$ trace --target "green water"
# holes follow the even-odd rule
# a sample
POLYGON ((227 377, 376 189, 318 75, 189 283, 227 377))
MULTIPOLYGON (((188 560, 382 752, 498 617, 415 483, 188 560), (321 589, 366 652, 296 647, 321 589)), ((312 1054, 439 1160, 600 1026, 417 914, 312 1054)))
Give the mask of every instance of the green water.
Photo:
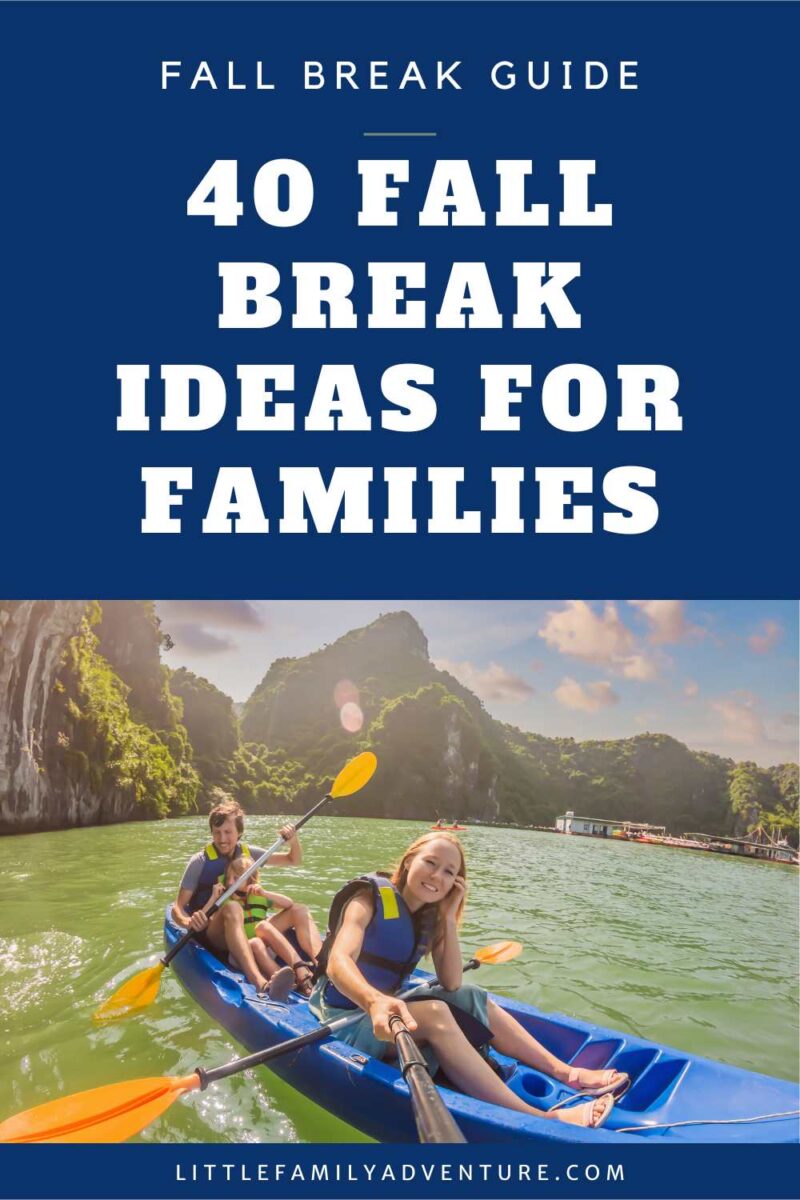
MULTIPOLYGON (((465 835, 471 896, 461 937, 465 952, 508 936, 524 942, 524 955, 504 967, 484 968, 475 980, 510 996, 765 1073, 795 1080, 798 1076, 798 874, 791 868, 665 848, 476 826, 465 835)), ((217 1065, 240 1050, 184 993, 170 971, 165 973, 158 1001, 140 1016, 98 1029, 89 1020, 97 1003, 160 948, 163 907, 174 896, 186 858, 204 843, 202 822, 195 818, 14 837, 0 840, 0 1118, 62 1094, 132 1077, 189 1073, 197 1064, 217 1065)), ((204 1093, 179 1102, 140 1136, 144 1141, 353 1141, 361 1136, 263 1070, 216 1084, 204 1093)), ((311 905, 322 925, 330 896, 343 881, 365 870, 388 866, 422 828, 413 822, 318 818, 305 830, 303 867, 269 873, 275 888, 311 905)), ((270 845, 279 819, 260 817, 248 821, 248 840, 270 845)))

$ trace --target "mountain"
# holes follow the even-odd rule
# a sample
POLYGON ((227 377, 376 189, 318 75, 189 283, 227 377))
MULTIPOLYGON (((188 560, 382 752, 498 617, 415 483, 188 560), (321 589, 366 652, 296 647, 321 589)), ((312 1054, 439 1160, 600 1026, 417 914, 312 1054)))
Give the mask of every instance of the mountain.
POLYGON ((369 788, 348 802, 348 812, 427 819, 436 815, 463 820, 552 825, 554 816, 571 809, 581 814, 664 824, 674 832, 695 831, 736 834, 745 832, 766 811, 787 829, 796 827, 797 767, 794 763, 767 769, 692 750, 668 735, 647 733, 627 739, 579 742, 569 738, 546 738, 497 721, 488 714, 479 699, 451 675, 432 665, 425 636, 409 613, 390 613, 304 658, 276 660, 245 704, 241 719, 243 738, 279 756, 304 763, 313 774, 329 778, 356 749, 371 748, 378 754, 379 771, 369 788), (337 700, 343 695, 355 697, 365 720, 356 740, 342 728, 337 700))
POLYGON ((546 738, 494 720, 473 693, 430 661, 426 636, 408 612, 389 613, 305 657, 276 659, 243 707, 185 667, 171 672, 160 660, 172 644, 150 601, 0 601, 0 831, 11 832, 165 816, 209 809, 219 788, 234 794, 248 812, 302 812, 316 801, 347 759, 367 747, 377 753, 380 768, 370 785, 347 801, 347 812, 359 815, 549 825, 562 812, 665 824, 671 832, 697 831, 737 835, 763 822, 797 839, 798 767, 790 763, 768 769, 690 749, 669 735, 649 733, 626 739, 578 742, 568 738, 546 738))

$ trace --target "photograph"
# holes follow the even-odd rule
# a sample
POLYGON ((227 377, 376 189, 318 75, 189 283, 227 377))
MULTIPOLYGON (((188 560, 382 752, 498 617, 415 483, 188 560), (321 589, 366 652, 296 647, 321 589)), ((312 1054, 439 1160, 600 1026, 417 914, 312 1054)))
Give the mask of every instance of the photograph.
POLYGON ((798 0, 0 0, 4 339, 0 493, 0 1137, 0 1200, 627 1200, 795 1200, 800 1169, 800 704, 796 361, 798 0))
POLYGON ((0 601, 0 871, 7 884, 0 941, 3 1021, 0 1138, 7 1141, 286 1142, 429 1141, 657 1144, 796 1142, 798 1129, 798 612, 786 601, 94 601, 0 601))

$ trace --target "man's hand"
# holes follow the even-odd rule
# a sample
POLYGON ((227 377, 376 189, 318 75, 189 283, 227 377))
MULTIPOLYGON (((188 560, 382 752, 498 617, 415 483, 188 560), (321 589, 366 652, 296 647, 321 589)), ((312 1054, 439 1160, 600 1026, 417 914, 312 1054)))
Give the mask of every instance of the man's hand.
POLYGON ((296 866, 302 862, 303 855, 301 846, 294 824, 288 823, 280 828, 279 832, 287 848, 283 855, 275 855, 271 861, 286 865, 296 866))
POLYGON ((410 1032, 416 1031, 417 1024, 405 1003, 399 998, 380 994, 368 1007, 367 1012, 372 1022, 374 1035, 380 1040, 390 1042, 394 1040, 394 1033, 389 1024, 393 1016, 399 1016, 410 1032))
POLYGON ((201 932, 207 928, 208 924, 208 918, 205 912, 198 910, 193 913, 189 919, 189 928, 195 932, 201 932))

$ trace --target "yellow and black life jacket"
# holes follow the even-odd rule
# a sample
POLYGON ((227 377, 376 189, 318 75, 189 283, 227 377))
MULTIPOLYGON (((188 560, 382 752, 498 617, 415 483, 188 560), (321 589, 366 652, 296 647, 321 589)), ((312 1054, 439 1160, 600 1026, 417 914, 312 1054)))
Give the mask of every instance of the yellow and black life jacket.
POLYGON ((205 847, 201 874, 196 888, 187 906, 187 910, 190 915, 205 906, 210 898, 213 887, 217 882, 225 884, 225 874, 229 862, 244 855, 250 857, 249 847, 243 842, 238 843, 231 858, 227 858, 219 854, 212 842, 205 847))
MULTIPOLYGON (((389 878, 379 873, 371 873, 350 881, 333 898, 329 916, 328 931, 319 956, 315 978, 325 974, 329 955, 345 906, 350 899, 367 885, 371 890, 374 901, 374 914, 365 931, 361 952, 356 961, 359 969, 370 984, 383 992, 394 993, 423 956, 430 951, 435 921, 435 906, 425 906, 415 914, 411 913, 401 895, 389 878)), ((357 1007, 328 980, 324 993, 326 1003, 339 1008, 357 1007)))

